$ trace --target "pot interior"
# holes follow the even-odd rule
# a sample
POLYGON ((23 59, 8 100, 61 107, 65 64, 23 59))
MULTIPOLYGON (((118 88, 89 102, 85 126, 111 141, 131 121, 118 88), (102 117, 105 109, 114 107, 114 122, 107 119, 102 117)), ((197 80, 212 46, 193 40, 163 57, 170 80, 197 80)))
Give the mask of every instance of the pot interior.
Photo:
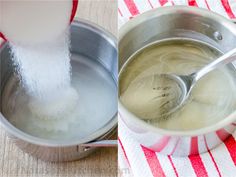
POLYGON ((208 63, 223 54, 216 49, 200 41, 175 38, 156 42, 146 46, 131 56, 123 66, 120 72, 119 79, 119 94, 121 103, 132 113, 145 122, 159 128, 165 129, 182 131, 200 129, 215 124, 231 114, 236 108, 236 103, 235 101, 236 95, 235 91, 236 87, 236 71, 234 65, 230 64, 216 69, 209 73, 196 83, 192 90, 188 99, 183 106, 170 114, 163 114, 170 110, 170 106, 175 100, 175 96, 179 89, 171 82, 170 83, 158 80, 158 75, 163 74, 168 74, 187 75, 197 71, 208 63))

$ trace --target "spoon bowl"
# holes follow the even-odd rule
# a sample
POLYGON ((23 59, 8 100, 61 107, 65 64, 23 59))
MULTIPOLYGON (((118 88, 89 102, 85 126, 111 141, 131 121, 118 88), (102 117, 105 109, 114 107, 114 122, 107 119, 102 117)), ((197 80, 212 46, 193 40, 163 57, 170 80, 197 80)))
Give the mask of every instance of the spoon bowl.
MULTIPOLYGON (((170 114, 174 112, 184 105, 188 99, 190 95, 192 90, 196 84, 202 77, 206 75, 211 71, 225 65, 230 63, 236 60, 236 48, 235 48, 230 51, 213 61, 208 64, 199 70, 195 72, 188 75, 165 74, 163 74, 159 75, 160 78, 168 80, 172 82, 180 88, 181 92, 176 97, 176 99, 180 99, 178 100, 172 101, 172 103, 176 103, 176 105, 172 104, 168 104, 169 108, 168 112, 164 113, 166 114, 170 114)), ((163 114, 159 116, 161 117, 165 114, 163 114)))

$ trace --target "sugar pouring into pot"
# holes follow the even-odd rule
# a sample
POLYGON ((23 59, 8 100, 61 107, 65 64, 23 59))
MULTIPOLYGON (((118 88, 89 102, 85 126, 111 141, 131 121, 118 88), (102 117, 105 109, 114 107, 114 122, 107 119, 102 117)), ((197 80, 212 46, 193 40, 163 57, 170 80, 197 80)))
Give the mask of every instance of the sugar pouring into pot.
MULTIPOLYGON (((71 86, 71 73, 70 54, 69 25, 74 16, 77 5, 77 1, 68 0, 64 1, 53 1, 49 2, 39 1, 0 1, 1 11, 1 22, 0 27, 1 35, 9 41, 14 62, 16 66, 16 71, 19 76, 20 81, 24 89, 25 94, 29 95, 28 107, 31 111, 33 115, 39 119, 46 120, 52 120, 63 119, 68 115, 68 111, 73 112, 76 106, 78 99, 77 91, 71 86)), ((55 130, 61 130, 61 128, 54 127, 55 130)))
MULTIPOLYGON (((42 13, 47 20, 54 20, 53 23, 62 23, 63 18, 66 25, 60 29, 56 29, 55 34, 49 36, 49 38, 41 38, 36 36, 35 40, 31 40, 34 33, 29 34, 26 38, 9 38, 5 30, 0 30, 7 41, 2 44, 0 48, 1 59, 1 82, 0 89, 2 94, 1 103, 0 122, 7 133, 14 137, 14 141, 17 146, 25 152, 44 160, 51 161, 67 161, 76 160, 84 157, 92 153, 97 147, 112 146, 117 145, 116 141, 107 141, 115 131, 117 123, 117 53, 116 38, 101 27, 86 20, 76 19, 69 25, 71 12, 74 8, 74 0, 72 9, 71 6, 72 0, 66 1, 52 1, 48 2, 40 1, 27 1, 23 1, 17 8, 26 8, 34 4, 43 5, 44 8, 34 7, 36 13, 42 13), (58 16, 55 18, 47 17, 48 10, 52 14, 58 10, 61 14, 63 9, 66 14, 62 19, 58 16), (69 5, 46 8, 51 3, 69 3, 69 5), (16 39, 23 39, 21 43, 16 39)), ((51 29, 45 29, 50 27, 54 28, 54 25, 44 25, 43 31, 47 33, 51 29)), ((36 19, 31 25, 34 23, 39 26, 36 19)), ((27 18, 33 18, 33 14, 27 18)), ((36 29, 40 32, 40 27, 36 29)), ((22 14, 19 13, 20 18, 22 14)))

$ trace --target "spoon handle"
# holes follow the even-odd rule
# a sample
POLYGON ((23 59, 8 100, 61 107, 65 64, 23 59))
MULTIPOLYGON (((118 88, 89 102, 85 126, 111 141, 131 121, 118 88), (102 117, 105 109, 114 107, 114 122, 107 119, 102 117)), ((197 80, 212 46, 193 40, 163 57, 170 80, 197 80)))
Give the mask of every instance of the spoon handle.
POLYGON ((201 69, 195 73, 192 74, 194 78, 195 81, 197 81, 203 76, 213 70, 220 67, 221 66, 225 65, 234 61, 235 59, 236 61, 236 48, 232 49, 234 50, 231 50, 220 57, 212 62, 205 66, 201 69))

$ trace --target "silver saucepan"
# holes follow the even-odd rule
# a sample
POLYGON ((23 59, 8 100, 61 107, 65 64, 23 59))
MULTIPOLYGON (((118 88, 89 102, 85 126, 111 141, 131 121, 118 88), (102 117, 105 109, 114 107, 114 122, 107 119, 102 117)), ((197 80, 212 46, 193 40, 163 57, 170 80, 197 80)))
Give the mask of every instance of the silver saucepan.
MULTIPOLYGON (((155 9, 140 15, 132 19, 121 28, 119 38, 119 65, 120 69, 124 66, 125 62, 137 51, 146 46, 157 41, 176 39, 187 39, 200 41, 219 50, 224 53, 236 47, 236 25, 231 21, 221 16, 209 11, 203 9, 183 6, 178 6, 174 7, 166 7, 155 9)), ((119 122, 122 122, 128 129, 133 138, 142 145, 157 152, 158 152, 168 155, 181 156, 185 156, 202 153, 217 146, 229 136, 233 133, 236 127, 236 111, 221 121, 206 127, 200 129, 184 131, 173 131, 155 127, 143 121, 128 110, 119 99, 118 109, 119 111, 119 122)), ((231 66, 235 69, 235 64, 231 66)))
MULTIPOLYGON (((108 139, 116 132, 117 122, 117 112, 112 116, 108 118, 103 118, 107 121, 98 129, 93 131, 86 137, 70 140, 63 141, 63 139, 59 141, 40 138, 26 133, 11 124, 7 117, 4 115, 3 108, 4 104, 6 104, 3 99, 4 95, 3 94, 4 87, 9 79, 14 73, 14 65, 10 53, 8 42, 5 42, 0 48, 0 83, 1 81, 0 90, 1 95, 0 100, 0 124, 19 148, 28 153, 36 157, 46 161, 70 161, 79 159, 90 154, 99 147, 104 147, 117 146, 117 141, 108 139)), ((85 56, 88 60, 82 61, 85 63, 90 60, 101 64, 114 80, 114 82, 117 82, 117 46, 115 37, 98 26, 89 22, 82 20, 74 21, 71 26, 71 46, 72 70, 73 68, 73 63, 79 62, 79 56, 85 56)), ((80 133, 78 129, 78 134, 80 133)))

